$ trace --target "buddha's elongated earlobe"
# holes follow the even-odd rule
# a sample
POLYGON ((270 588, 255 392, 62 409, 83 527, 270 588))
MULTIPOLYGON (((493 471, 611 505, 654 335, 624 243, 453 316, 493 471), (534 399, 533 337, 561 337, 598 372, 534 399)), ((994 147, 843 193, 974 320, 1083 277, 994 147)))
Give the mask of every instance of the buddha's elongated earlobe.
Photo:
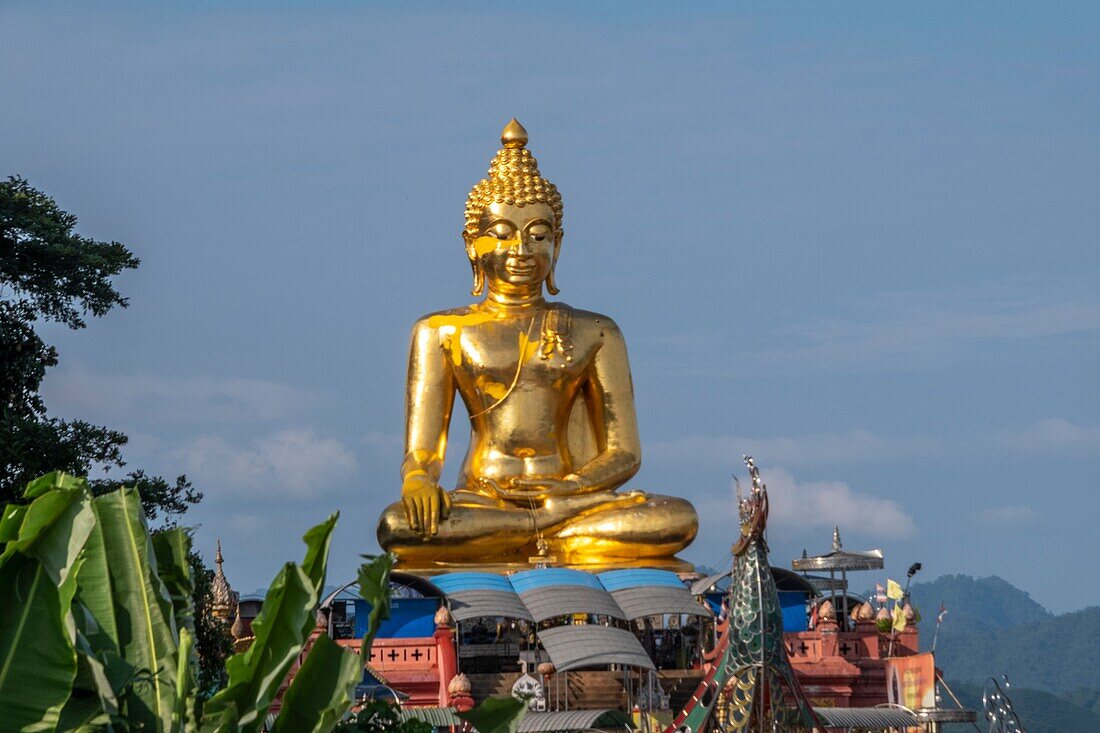
POLYGON ((466 245, 466 249, 473 276, 473 285, 471 291, 472 296, 480 296, 484 289, 484 274, 479 262, 476 250, 473 244, 473 238, 467 231, 463 231, 462 235, 466 245))
POLYGON ((470 262, 473 274, 473 285, 471 291, 471 295, 475 296, 479 296, 483 293, 484 287, 484 274, 477 260, 472 259, 470 262))
POLYGON ((559 230, 555 236, 555 243, 553 257, 549 274, 546 279, 546 286, 547 290, 550 295, 557 295, 560 291, 556 285, 555 278, 556 265, 560 251, 563 231, 559 230))

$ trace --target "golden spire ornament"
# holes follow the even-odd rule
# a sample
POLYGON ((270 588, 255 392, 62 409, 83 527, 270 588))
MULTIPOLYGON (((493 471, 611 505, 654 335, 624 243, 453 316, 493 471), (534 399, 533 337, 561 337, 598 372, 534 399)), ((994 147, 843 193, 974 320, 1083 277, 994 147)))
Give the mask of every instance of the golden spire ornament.
POLYGON ((505 148, 509 149, 524 148, 529 140, 526 129, 514 118, 502 130, 501 141, 505 148))

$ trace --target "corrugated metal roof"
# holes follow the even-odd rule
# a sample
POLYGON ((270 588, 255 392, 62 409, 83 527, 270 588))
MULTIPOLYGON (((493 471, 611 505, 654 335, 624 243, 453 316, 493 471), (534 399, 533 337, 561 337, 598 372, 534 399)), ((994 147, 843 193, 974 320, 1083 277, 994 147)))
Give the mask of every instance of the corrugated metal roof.
POLYGON ((661 585, 643 587, 632 587, 614 591, 611 594, 617 605, 623 610, 628 620, 663 614, 684 614, 706 616, 713 616, 709 608, 697 602, 684 585, 677 588, 661 585))
POLYGON ((621 629, 599 625, 572 625, 546 629, 538 632, 538 637, 558 672, 579 668, 615 664, 654 670, 654 665, 635 636, 631 632, 621 629))
POLYGON ((424 707, 426 708, 402 708, 397 714, 400 722, 411 720, 419 720, 435 727, 448 727, 461 725, 463 721, 455 715, 454 708, 424 707))
POLYGON ((521 594, 529 590, 552 586, 581 586, 599 590, 606 590, 595 575, 574 569, 562 568, 544 568, 517 572, 508 577, 514 590, 521 594))
POLYGON ((902 728, 919 726, 920 722, 913 714, 907 711, 895 708, 832 708, 821 707, 813 709, 828 727, 840 727, 870 730, 878 730, 890 727, 898 727, 902 728))
POLYGON ((462 590, 447 593, 451 614, 455 620, 460 621, 481 617, 499 617, 515 618, 531 621, 535 620, 518 595, 511 591, 489 590, 462 590))
POLYGON ((733 569, 711 575, 696 581, 692 585, 690 592, 694 595, 702 595, 708 592, 717 583, 730 575, 733 569))
POLYGON ((480 572, 455 572, 438 575, 432 579, 435 586, 447 594, 467 590, 493 590, 511 593, 515 591, 508 578, 499 574, 480 572))
POLYGON ((519 597, 536 622, 559 616, 580 613, 603 615, 625 620, 629 619, 609 593, 601 587, 597 589, 587 586, 569 586, 559 585, 534 588, 521 593, 519 597))
POLYGON ((600 582, 609 592, 641 586, 651 587, 656 586, 665 586, 686 591, 686 587, 677 574, 666 570, 646 569, 621 569, 601 573, 597 576, 600 582))
POLYGON ((519 733, 553 733, 579 731, 599 726, 634 729, 634 726, 626 714, 616 710, 604 709, 600 710, 586 710, 543 712, 528 712, 520 722, 518 728, 519 733))
POLYGON ((452 615, 459 621, 477 617, 505 617, 539 621, 576 613, 603 615, 625 620, 662 614, 708 615, 708 609, 694 602, 690 593, 674 572, 649 569, 631 569, 608 571, 598 575, 568 568, 544 568, 517 572, 509 576, 480 572, 446 573, 433 577, 434 584, 449 598, 452 615))

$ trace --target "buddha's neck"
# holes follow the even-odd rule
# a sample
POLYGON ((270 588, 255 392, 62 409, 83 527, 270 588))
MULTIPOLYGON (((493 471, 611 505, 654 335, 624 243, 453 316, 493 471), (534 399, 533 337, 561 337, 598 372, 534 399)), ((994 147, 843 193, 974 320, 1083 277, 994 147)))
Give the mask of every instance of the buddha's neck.
POLYGON ((527 292, 507 293, 494 290, 490 288, 486 298, 485 303, 491 307, 507 310, 517 310, 536 307, 545 303, 541 289, 527 292))

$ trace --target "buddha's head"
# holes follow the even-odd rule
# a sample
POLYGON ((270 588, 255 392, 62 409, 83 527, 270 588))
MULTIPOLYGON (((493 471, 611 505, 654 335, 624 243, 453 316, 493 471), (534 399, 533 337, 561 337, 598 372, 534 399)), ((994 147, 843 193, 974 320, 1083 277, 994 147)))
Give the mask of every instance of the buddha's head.
POLYGON ((501 140, 504 146, 492 161, 488 177, 478 182, 470 192, 466 205, 466 223, 463 236, 474 277, 473 295, 480 295, 487 281, 491 291, 506 294, 528 294, 540 291, 544 281, 550 294, 558 293, 553 275, 562 239, 562 201, 557 188, 539 174, 537 161, 526 148, 528 137, 523 127, 514 118, 504 129, 501 140))

